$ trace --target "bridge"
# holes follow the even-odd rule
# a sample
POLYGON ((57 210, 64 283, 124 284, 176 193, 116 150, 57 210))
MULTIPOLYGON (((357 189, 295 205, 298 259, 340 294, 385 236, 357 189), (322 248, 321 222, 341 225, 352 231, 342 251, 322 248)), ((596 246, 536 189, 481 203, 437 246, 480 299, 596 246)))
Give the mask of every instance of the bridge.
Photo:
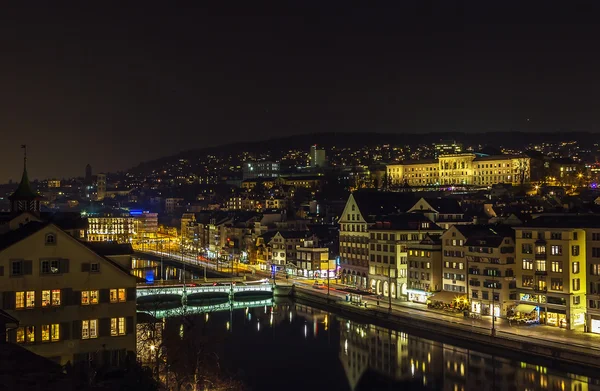
POLYGON ((269 284, 242 285, 238 284, 235 285, 229 284, 227 285, 219 285, 182 286, 163 286, 137 287, 137 298, 161 295, 177 295, 183 297, 195 294, 223 294, 233 298, 238 293, 247 294, 253 293, 273 296, 273 286, 269 284))
POLYGON ((224 303, 199 306, 184 306, 172 309, 156 310, 138 310, 138 312, 145 312, 159 319, 164 318, 199 314, 222 311, 230 311, 236 309, 261 307, 273 305, 273 298, 249 301, 229 301, 224 303))

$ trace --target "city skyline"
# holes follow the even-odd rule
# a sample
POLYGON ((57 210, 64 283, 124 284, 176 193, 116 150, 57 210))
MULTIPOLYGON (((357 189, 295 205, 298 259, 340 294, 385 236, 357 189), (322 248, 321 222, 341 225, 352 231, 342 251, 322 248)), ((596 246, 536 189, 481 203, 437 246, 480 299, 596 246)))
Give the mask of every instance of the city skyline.
POLYGON ((593 91, 599 58, 590 48, 598 28, 592 24, 594 13, 591 7, 552 8, 548 3, 542 8, 481 5, 462 8, 446 4, 433 7, 402 5, 392 7, 340 9, 332 5, 302 4, 267 8, 260 5, 230 9, 219 7, 181 9, 173 7, 134 9, 93 9, 88 5, 65 9, 49 7, 7 9, 2 29, 7 60, 0 67, 4 87, 0 95, 4 111, 0 124, 8 136, 0 148, 7 163, 0 171, 1 180, 17 179, 18 145, 26 143, 31 147, 31 165, 36 177, 77 176, 87 162, 101 171, 124 170, 140 162, 194 148, 291 135, 329 131, 385 133, 447 131, 596 131, 597 116, 593 91))

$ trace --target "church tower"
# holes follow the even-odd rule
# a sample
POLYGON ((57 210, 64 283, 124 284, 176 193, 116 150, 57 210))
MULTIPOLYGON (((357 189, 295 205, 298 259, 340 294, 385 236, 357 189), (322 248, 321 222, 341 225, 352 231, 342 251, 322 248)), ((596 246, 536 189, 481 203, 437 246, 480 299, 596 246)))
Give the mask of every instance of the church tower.
POLYGON ((27 171, 27 152, 26 145, 22 145, 24 152, 24 163, 23 172, 20 184, 13 194, 8 197, 11 203, 11 212, 16 213, 27 212, 31 212, 38 215, 41 211, 41 200, 43 199, 38 193, 33 191, 30 184, 27 171))

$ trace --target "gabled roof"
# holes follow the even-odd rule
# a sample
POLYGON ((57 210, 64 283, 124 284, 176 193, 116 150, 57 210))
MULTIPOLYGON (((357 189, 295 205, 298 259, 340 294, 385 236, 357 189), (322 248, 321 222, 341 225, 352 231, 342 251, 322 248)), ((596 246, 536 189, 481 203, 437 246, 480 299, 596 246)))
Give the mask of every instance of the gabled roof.
POLYGON ((382 192, 370 190, 361 190, 351 193, 355 201, 361 214, 366 221, 373 222, 376 216, 380 216, 404 213, 414 205, 415 201, 415 197, 413 193, 388 192, 382 192))
POLYGON ((310 232, 308 231, 278 231, 279 234, 285 239, 295 239, 306 238, 310 236, 310 232))
POLYGON ((19 242, 41 230, 51 223, 45 222, 41 222, 33 221, 35 222, 30 222, 24 225, 18 229, 10 231, 4 234, 0 235, 0 251, 1 251, 19 242))
POLYGON ((383 216, 376 219, 376 225, 368 229, 373 231, 380 230, 417 230, 421 229, 423 223, 427 223, 429 227, 423 230, 443 230, 443 229, 423 215, 419 213, 407 213, 407 214, 383 216))
POLYGON ((437 212, 441 214, 463 214, 464 212, 459 203, 456 199, 448 198, 424 198, 425 201, 437 212))
POLYGON ((123 244, 108 242, 85 242, 81 241, 81 243, 85 245, 99 255, 104 256, 130 255, 135 254, 131 244, 123 243, 123 244))

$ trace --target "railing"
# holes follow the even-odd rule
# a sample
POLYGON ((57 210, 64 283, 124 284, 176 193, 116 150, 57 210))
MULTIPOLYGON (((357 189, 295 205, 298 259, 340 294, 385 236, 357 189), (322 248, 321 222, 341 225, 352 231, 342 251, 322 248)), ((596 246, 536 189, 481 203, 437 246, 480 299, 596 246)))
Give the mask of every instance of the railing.
MULTIPOLYGON (((198 293, 229 293, 233 291, 233 293, 248 292, 273 292, 273 287, 268 284, 263 284, 261 285, 234 285, 232 288, 230 285, 202 286, 190 287, 186 286, 185 291, 186 295, 198 293)), ((151 296, 156 295, 184 295, 184 289, 182 285, 177 287, 156 287, 141 288, 137 289, 137 297, 151 296)))

